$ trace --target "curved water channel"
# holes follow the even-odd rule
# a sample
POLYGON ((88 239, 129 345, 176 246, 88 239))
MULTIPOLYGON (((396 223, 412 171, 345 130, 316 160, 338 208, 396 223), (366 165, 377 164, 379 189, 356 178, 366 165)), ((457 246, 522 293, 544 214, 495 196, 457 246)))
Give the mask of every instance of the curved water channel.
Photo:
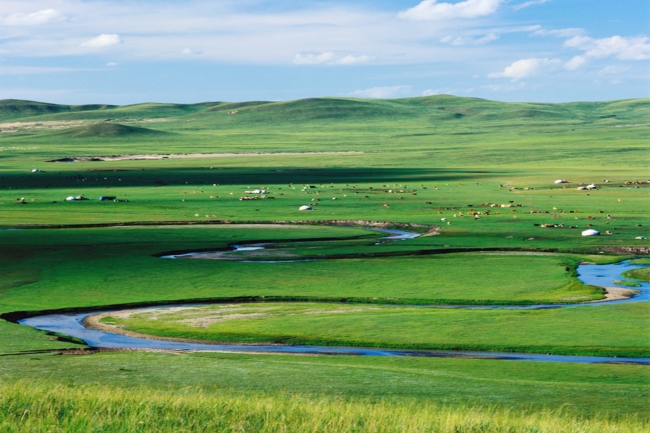
MULTIPOLYGON (((540 354, 457 351, 381 349, 374 348, 285 345, 217 344, 160 340, 132 337, 120 334, 86 328, 84 324, 85 318, 92 315, 107 313, 111 310, 80 313, 54 314, 30 317, 18 321, 18 323, 38 329, 66 335, 84 340, 88 346, 98 348, 176 350, 183 351, 210 351, 256 353, 308 354, 321 355, 394 356, 483 358, 505 360, 522 360, 546 362, 592 363, 630 363, 650 365, 650 358, 603 357, 591 356, 575 356, 540 354)), ((603 265, 583 264, 578 267, 579 279, 586 284, 604 287, 618 287, 613 281, 625 279, 620 275, 626 271, 644 266, 624 261, 616 264, 603 265)), ((634 302, 648 302, 650 298, 650 283, 641 282, 641 286, 633 289, 639 293, 630 298, 621 300, 562 305, 556 304, 524 306, 431 306, 431 308, 502 309, 538 309, 561 308, 580 308, 634 302)), ((384 240, 400 240, 418 237, 417 233, 385 229, 372 229, 388 233, 384 240)), ((233 249, 241 251, 264 248, 260 245, 239 247, 235 245, 233 249)), ((178 258, 205 253, 187 253, 161 257, 178 258)), ((142 308, 147 309, 174 307, 179 305, 167 305, 142 308)))

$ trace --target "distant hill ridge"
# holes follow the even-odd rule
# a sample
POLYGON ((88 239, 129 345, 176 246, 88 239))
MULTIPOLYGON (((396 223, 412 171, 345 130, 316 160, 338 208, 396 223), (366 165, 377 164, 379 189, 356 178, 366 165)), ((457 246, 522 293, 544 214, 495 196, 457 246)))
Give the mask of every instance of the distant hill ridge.
MULTIPOLYGON (((10 99, 0 101, 0 122, 7 121, 85 120, 90 121, 155 118, 170 118, 194 115, 203 116, 248 115, 251 120, 281 122, 320 120, 324 119, 345 120, 419 118, 443 120, 472 119, 485 121, 532 120, 592 120, 622 117, 632 120, 650 120, 650 98, 598 102, 536 103, 502 102, 483 99, 448 95, 395 99, 369 99, 326 97, 277 102, 263 101, 237 102, 206 102, 194 104, 147 103, 120 106, 102 104, 66 105, 10 99)), ((101 135, 112 133, 109 126, 101 126, 97 132, 101 135)))
POLYGON ((112 105, 102 104, 80 105, 64 105, 12 99, 0 100, 0 119, 5 119, 36 116, 47 114, 52 114, 66 112, 75 112, 84 111, 103 110, 118 107, 112 105))

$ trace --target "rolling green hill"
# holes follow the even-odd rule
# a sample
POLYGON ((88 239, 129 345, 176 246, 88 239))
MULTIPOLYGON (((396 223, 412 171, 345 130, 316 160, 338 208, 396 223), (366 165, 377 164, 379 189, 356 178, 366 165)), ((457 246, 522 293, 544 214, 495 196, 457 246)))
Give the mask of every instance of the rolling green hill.
POLYGON ((62 105, 30 101, 7 99, 9 100, 0 100, 0 121, 9 119, 13 120, 36 116, 43 116, 61 113, 80 112, 84 112, 109 109, 115 107, 110 105, 97 104, 93 105, 80 105, 76 106, 62 105))
MULTIPOLYGON (((347 345, 364 347, 431 348, 640 357, 648 353, 648 302, 523 310, 422 308, 437 305, 516 305, 561 304, 603 299, 605 289, 579 282, 580 263, 606 264, 636 255, 648 256, 650 235, 649 176, 650 99, 562 103, 514 103, 441 95, 387 100, 327 97, 289 101, 209 102, 196 104, 62 105, 12 100, 0 101, 0 312, 5 320, 25 311, 218 300, 274 300, 275 304, 221 305, 216 310, 191 309, 206 321, 189 323, 177 310, 154 333, 229 341, 347 345), (410 240, 390 241, 355 226, 395 227, 424 234, 410 240), (220 260, 162 259, 171 252, 212 251, 220 260), (327 300, 336 304, 301 305, 287 300, 327 300), (226 252, 230 245, 255 246, 262 242, 266 247, 226 252), (582 236, 587 229, 600 231, 600 236, 582 236)), ((76 341, 0 319, 0 407, 0 431, 140 431, 149 425, 163 431, 416 431, 591 432, 648 431, 648 366, 615 362, 589 365, 440 357, 287 356, 231 353, 150 353, 109 351, 88 356, 63 356, 53 353, 90 354, 76 341), (457 421, 422 424, 421 411, 437 416, 448 407, 457 421), (221 397, 238 397, 238 416, 221 397), (418 425, 381 422, 398 417, 418 425), (543 423, 530 417, 539 414, 553 419, 543 423), (269 424, 270 414, 282 420, 282 425, 269 424), (310 407, 325 414, 320 418, 311 416, 310 407), (229 424, 213 424, 221 415, 229 424)))
MULTIPOLYGON (((235 103, 209 102, 194 104, 145 103, 115 107, 102 105, 70 106, 11 100, 0 101, 0 148, 33 148, 36 159, 49 160, 81 154, 88 156, 141 153, 209 153, 358 151, 384 154, 386 159, 378 156, 371 164, 422 164, 430 157, 448 167, 466 166, 468 160, 483 166, 510 166, 514 164, 565 166, 583 166, 589 159, 591 165, 611 165, 612 155, 621 167, 641 166, 647 158, 647 132, 650 116, 650 98, 599 102, 549 103, 508 103, 475 98, 437 95, 426 97, 382 100, 328 97, 279 102, 252 101, 235 103), (424 152, 414 158, 407 157, 408 152, 424 152)), ((0 157, 12 157, 13 153, 3 153, 0 157)))
POLYGON ((162 135, 169 133, 167 133, 147 128, 134 126, 124 125, 117 123, 111 123, 104 122, 100 123, 95 123, 62 131, 61 135, 73 138, 106 137, 112 137, 112 138, 136 135, 139 136, 162 135))
POLYGON ((0 105, 0 122, 5 120, 31 122, 48 121, 95 120, 135 118, 154 118, 182 116, 204 110, 221 103, 177 104, 146 103, 122 106, 105 105, 99 104, 74 106, 70 105, 49 104, 38 102, 15 100, 1 100, 0 105))
POLYGON ((302 123, 321 120, 354 122, 359 121, 373 121, 392 122, 413 120, 426 121, 471 121, 485 123, 518 121, 523 123, 552 122, 587 122, 591 123, 617 120, 645 122, 650 118, 650 98, 602 102, 586 102, 557 104, 547 103, 510 103, 445 95, 436 96, 387 100, 343 98, 313 98, 282 102, 255 101, 234 103, 220 102, 209 102, 194 104, 171 104, 147 103, 123 106, 95 105, 69 106, 28 101, 10 100, 0 101, 0 121, 10 119, 14 121, 56 121, 157 118, 198 118, 219 123, 232 124, 238 122, 302 123))

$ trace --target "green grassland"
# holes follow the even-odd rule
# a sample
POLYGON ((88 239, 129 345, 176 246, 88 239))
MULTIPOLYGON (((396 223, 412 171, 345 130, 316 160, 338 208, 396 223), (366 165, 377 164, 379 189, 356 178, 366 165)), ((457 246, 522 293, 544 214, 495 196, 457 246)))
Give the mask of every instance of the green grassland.
MULTIPOLYGON (((574 271, 581 261, 608 262, 647 254, 650 225, 648 190, 650 99, 556 104, 503 103, 472 98, 434 97, 388 100, 321 98, 283 102, 63 106, 29 101, 0 100, 0 313, 264 296, 279 301, 349 301, 345 304, 246 304, 246 312, 274 308, 275 314, 221 322, 203 328, 140 319, 129 324, 133 329, 174 336, 235 341, 272 341, 393 347, 451 347, 490 350, 647 356, 649 319, 646 303, 533 311, 447 310, 413 307, 409 304, 506 304, 569 303, 603 298, 603 289, 580 284, 574 271), (274 242, 258 259, 318 259, 287 264, 160 258, 161 252, 223 249, 231 243, 274 242), (433 235, 402 241, 378 241, 379 233, 342 226, 382 223, 433 235), (163 155, 158 159, 108 160, 114 155, 163 155), (233 223, 301 223, 281 228, 233 223), (598 229, 602 236, 580 237, 586 228, 598 229), (267 189, 266 198, 245 191, 267 189), (89 200, 65 201, 67 196, 84 196, 89 200), (305 314, 310 309, 330 310, 321 314, 305 314), (117 200, 98 201, 99 196, 115 196, 117 200), (594 182, 598 189, 577 190, 594 182)), ((14 406, 0 416, 0 426, 9 431, 88 431, 89 424, 101 431, 308 431, 394 431, 411 419, 423 420, 408 431, 643 431, 647 425, 647 367, 634 365, 587 365, 452 359, 304 357, 232 354, 101 353, 90 356, 56 356, 48 351, 81 345, 6 321, 0 321, 0 395, 14 406), (101 404, 108 412, 92 410, 101 404)), ((647 280, 647 268, 626 274, 626 278, 647 280)))
POLYGON ((650 269, 646 267, 625 272, 623 275, 624 277, 636 280, 642 281, 646 281, 646 282, 650 281, 650 269))
POLYGON ((459 310, 416 307, 360 306, 333 304, 282 304, 267 303, 247 305, 221 305, 168 312, 147 310, 124 319, 110 316, 101 320, 129 331, 166 337, 199 340, 254 343, 407 348, 412 349, 448 349, 478 351, 490 350, 494 351, 625 356, 650 356, 650 349, 635 349, 643 346, 647 336, 637 334, 638 325, 648 314, 647 306, 642 304, 603 307, 595 314, 586 308, 533 311, 503 310, 474 310, 470 312, 459 310), (604 329, 616 329, 616 332, 603 332, 604 329))

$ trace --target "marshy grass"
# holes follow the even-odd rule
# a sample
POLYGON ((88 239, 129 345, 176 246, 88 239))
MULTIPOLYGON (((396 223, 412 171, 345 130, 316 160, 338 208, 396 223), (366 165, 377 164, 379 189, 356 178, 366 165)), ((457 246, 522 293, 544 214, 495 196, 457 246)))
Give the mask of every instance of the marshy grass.
POLYGON ((614 280, 613 284, 614 283, 616 285, 630 287, 640 287, 642 286, 641 283, 633 281, 619 280, 614 280))
MULTIPOLYGON (((650 282, 650 267, 645 267, 643 268, 635 269, 627 271, 622 274, 623 277, 641 281, 650 282)), ((639 263, 642 264, 644 263, 639 263)))
POLYGON ((18 381, 0 385, 0 430, 13 433, 24 432, 254 432, 455 432, 531 432, 540 433, 579 432, 603 433, 648 431, 648 424, 634 417, 615 419, 604 415, 597 419, 584 417, 565 407, 547 411, 517 411, 496 407, 438 405, 416 400, 393 402, 384 400, 335 398, 263 393, 243 394, 232 391, 210 392, 195 388, 164 390, 139 387, 129 389, 94 385, 70 386, 52 382, 18 381))

